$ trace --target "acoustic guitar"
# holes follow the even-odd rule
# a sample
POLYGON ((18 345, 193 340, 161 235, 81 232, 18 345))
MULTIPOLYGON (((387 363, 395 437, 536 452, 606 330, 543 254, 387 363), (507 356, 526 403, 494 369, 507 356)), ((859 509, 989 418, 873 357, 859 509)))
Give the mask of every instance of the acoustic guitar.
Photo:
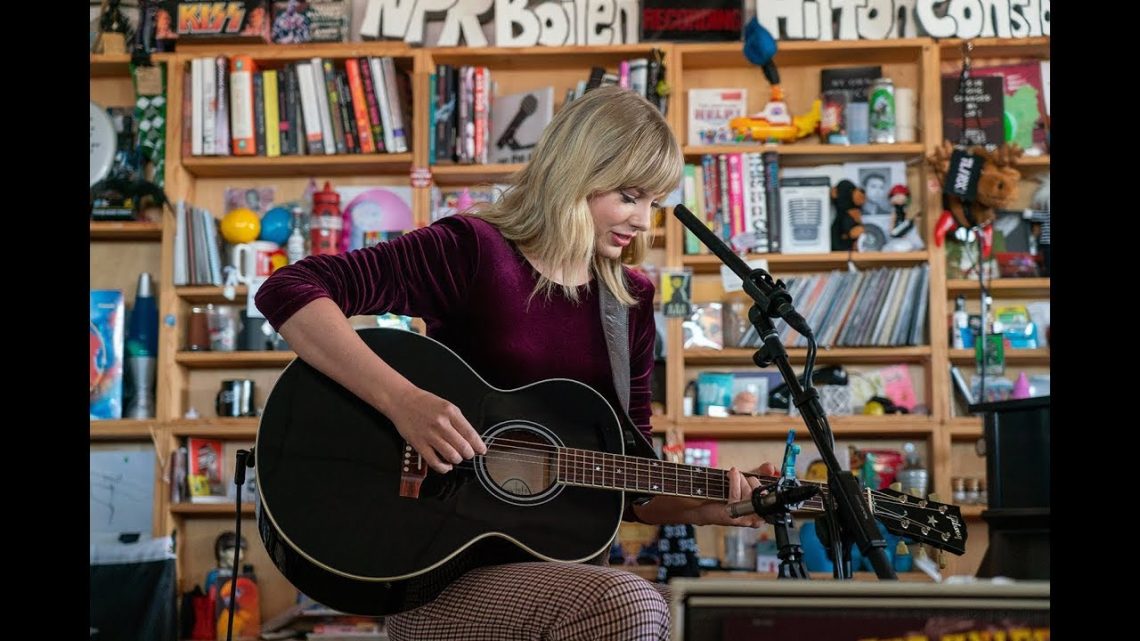
MULTIPOLYGON (((402 329, 359 329, 366 344, 412 383, 454 403, 480 433, 488 452, 441 474, 431 471, 385 416, 299 358, 283 371, 269 396, 257 433, 255 463, 259 497, 257 518, 260 536, 273 562, 295 587, 324 605, 348 613, 377 616, 402 612, 430 601, 454 579, 474 567, 528 560, 586 562, 607 553, 621 521, 627 491, 641 495, 669 495, 728 501, 727 471, 667 462, 628 454, 621 421, 611 405, 593 388, 569 379, 550 379, 507 391, 492 387, 455 353, 435 340, 402 329)), ((863 492, 874 514, 890 531, 961 555, 965 550, 966 530, 957 508, 887 490, 863 492)), ((821 511, 828 487, 821 485, 822 494, 798 506, 801 511, 821 511)))

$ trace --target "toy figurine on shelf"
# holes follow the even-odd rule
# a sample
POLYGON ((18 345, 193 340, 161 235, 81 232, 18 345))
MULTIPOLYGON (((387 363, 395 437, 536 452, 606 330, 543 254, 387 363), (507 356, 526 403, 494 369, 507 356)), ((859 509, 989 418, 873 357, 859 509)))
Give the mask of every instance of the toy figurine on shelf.
POLYGON ((812 103, 812 108, 807 114, 792 116, 784 98, 777 69, 773 60, 777 47, 773 36, 753 17, 746 28, 743 51, 749 61, 761 67, 771 87, 769 100, 760 112, 730 120, 730 127, 738 141, 773 142, 793 142, 816 132, 821 119, 821 101, 817 99, 812 103))
POLYGON ((911 218, 906 209, 911 203, 911 194, 908 186, 897 184, 890 189, 889 198, 894 210, 894 217, 889 239, 883 247, 884 252, 897 252, 918 251, 924 249, 924 244, 918 232, 916 223, 917 216, 911 218))
POLYGON ((936 181, 932 186, 943 191, 943 211, 934 228, 934 244, 940 247, 944 240, 948 241, 946 251, 948 278, 972 278, 983 263, 987 264, 986 271, 996 273, 996 261, 992 260, 993 226, 997 209, 1007 208, 1017 197, 1021 173, 1014 167, 1023 151, 1016 145, 1002 145, 992 152, 977 144, 968 148, 956 147, 946 140, 928 160, 936 181), (953 177, 948 184, 947 176, 953 177))

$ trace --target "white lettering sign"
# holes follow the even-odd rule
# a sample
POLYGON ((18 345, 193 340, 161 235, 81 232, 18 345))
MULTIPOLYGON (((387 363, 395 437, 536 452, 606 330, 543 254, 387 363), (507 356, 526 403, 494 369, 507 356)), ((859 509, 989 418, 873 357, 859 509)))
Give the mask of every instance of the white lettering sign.
POLYGON ((510 47, 631 44, 638 43, 640 34, 640 2, 635 0, 422 0, 366 0, 359 33, 363 39, 401 39, 412 45, 445 47, 464 45, 472 47, 495 46, 510 47), (436 42, 424 42, 427 22, 443 24, 436 42), (482 25, 494 22, 491 33, 495 41, 488 44, 482 25))
POLYGON ((981 37, 1020 38, 1050 35, 1050 0, 757 0, 756 15, 760 23, 779 40, 875 40, 924 36, 939 38, 974 38, 981 37))

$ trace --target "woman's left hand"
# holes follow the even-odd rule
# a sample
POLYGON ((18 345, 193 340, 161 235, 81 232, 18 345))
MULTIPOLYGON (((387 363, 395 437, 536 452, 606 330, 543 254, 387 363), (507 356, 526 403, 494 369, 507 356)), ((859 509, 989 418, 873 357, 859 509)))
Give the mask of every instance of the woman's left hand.
MULTIPOLYGON (((753 476, 747 477, 733 466, 728 472, 729 494, 727 502, 713 501, 707 501, 697 507, 698 516, 693 522, 700 523, 750 527, 759 527, 765 523, 764 518, 754 514, 742 516, 734 519, 729 516, 728 505, 750 499, 754 489, 760 485, 761 480, 753 476)), ((774 465, 766 462, 750 473, 757 475, 775 477, 777 473, 774 465)))

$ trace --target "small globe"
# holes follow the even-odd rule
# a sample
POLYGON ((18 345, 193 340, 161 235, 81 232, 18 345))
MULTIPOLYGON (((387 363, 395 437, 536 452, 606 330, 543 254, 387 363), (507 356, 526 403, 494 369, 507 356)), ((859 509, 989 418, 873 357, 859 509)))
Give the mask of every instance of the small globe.
POLYGON ((247 243, 257 239, 261 229, 261 222, 257 213, 247 208, 236 208, 224 215, 220 224, 220 230, 224 239, 231 244, 247 243))
POLYGON ((276 207, 271 209, 261 218, 259 239, 269 241, 284 246, 288 240, 291 232, 292 215, 289 210, 282 207, 276 207))

